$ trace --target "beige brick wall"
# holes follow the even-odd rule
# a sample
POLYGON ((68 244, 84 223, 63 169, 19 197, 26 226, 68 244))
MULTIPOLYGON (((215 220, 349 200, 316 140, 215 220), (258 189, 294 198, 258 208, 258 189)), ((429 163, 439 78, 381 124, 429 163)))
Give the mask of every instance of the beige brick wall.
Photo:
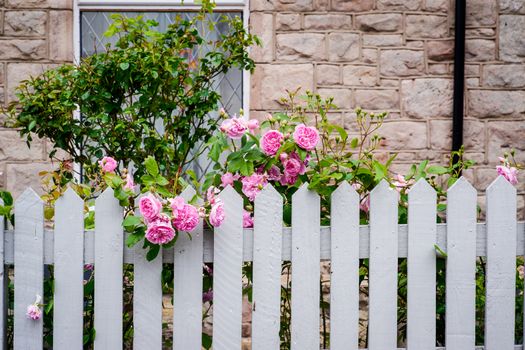
MULTIPOLYGON (((251 26, 263 39, 265 46, 253 51, 258 65, 252 81, 251 104, 253 115, 260 115, 265 111, 279 108, 278 98, 286 90, 299 86, 333 97, 341 109, 333 115, 339 123, 352 131, 353 109, 358 106, 371 110, 387 110, 391 114, 382 130, 387 151, 399 153, 395 168, 402 172, 413 162, 427 158, 436 163, 445 162, 451 146, 451 130, 453 75, 454 3, 446 0, 251 0, 251 26)), ((465 144, 468 156, 478 162, 478 167, 465 173, 479 189, 484 189, 494 177, 499 155, 512 146, 518 150, 519 161, 525 160, 525 2, 518 0, 468 0, 467 5, 466 58, 465 144)), ((520 176, 520 191, 525 191, 525 171, 520 176)))
MULTIPOLYGON (((72 41, 72 0, 0 0, 0 103, 7 104, 14 99, 14 89, 21 80, 40 73, 45 69, 60 63, 72 61, 73 56, 72 41)), ((27 186, 32 186, 36 189, 40 188, 38 172, 52 168, 47 156, 49 147, 48 143, 42 140, 35 141, 29 150, 24 141, 20 139, 16 131, 0 127, 0 187, 13 191, 16 197, 27 186)), ((3 124, 3 118, 0 114, 0 124, 3 124)))
MULTIPOLYGON (((332 117, 349 130, 353 130, 353 110, 357 105, 370 110, 387 110, 391 114, 383 129, 386 150, 399 153, 396 169, 403 173, 409 163, 427 158, 436 163, 444 162, 451 146, 451 125, 453 50, 453 1, 443 0, 250 0, 250 26, 263 39, 264 47, 252 50, 258 65, 251 82, 251 113, 256 116, 280 108, 278 100, 286 88, 301 86, 334 97, 341 110, 333 113, 332 117)), ((465 140, 468 156, 478 162, 478 166, 466 174, 481 190, 494 178, 497 157, 512 146, 518 150, 519 160, 525 163, 525 3, 521 0, 469 0, 467 10, 465 140)), ((19 81, 52 65, 72 60, 72 0, 0 0, 0 104, 13 100, 13 89, 19 81)), ((23 187, 31 184, 38 188, 37 171, 51 167, 45 157, 49 146, 45 141, 37 142, 29 151, 14 131, 0 128, 0 187, 6 187, 18 194, 23 187)), ((520 191, 525 191, 525 170, 520 177, 520 191)))

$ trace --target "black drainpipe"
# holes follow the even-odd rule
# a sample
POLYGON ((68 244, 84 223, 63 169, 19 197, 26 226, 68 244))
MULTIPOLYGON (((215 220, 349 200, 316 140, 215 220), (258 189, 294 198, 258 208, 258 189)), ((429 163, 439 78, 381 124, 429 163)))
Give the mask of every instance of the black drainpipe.
MULTIPOLYGON (((458 151, 463 144, 463 129, 464 107, 464 85, 465 75, 464 71, 465 57, 465 30, 466 8, 466 0, 455 0, 455 34, 454 67, 453 110, 452 148, 452 151, 458 151)), ((455 157, 454 162, 458 161, 457 157, 455 157)))

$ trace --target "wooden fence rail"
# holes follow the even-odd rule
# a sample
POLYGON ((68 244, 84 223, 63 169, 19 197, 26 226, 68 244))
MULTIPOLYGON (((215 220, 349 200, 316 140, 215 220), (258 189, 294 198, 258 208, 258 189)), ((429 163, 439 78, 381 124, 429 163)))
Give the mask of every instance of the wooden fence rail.
MULTIPOLYGON (((140 244, 131 249, 124 245, 125 235, 121 226, 122 211, 110 188, 95 201, 95 232, 83 230, 83 201, 70 189, 57 201, 54 230, 44 230, 43 203, 30 188, 15 201, 15 230, 4 230, 4 221, 0 216, 0 279, 0 310, 7 310, 5 265, 14 265, 14 349, 19 350, 42 349, 43 320, 31 320, 26 317, 26 308, 35 301, 35 295, 43 295, 43 265, 55 264, 53 349, 81 349, 83 332, 83 264, 95 264, 95 349, 122 349, 122 276, 124 263, 134 265, 134 290, 133 313, 135 349, 162 349, 162 291, 160 282, 163 263, 174 263, 173 349, 201 349, 202 315, 202 263, 214 262, 213 349, 218 350, 241 349, 242 283, 242 263, 253 261, 252 346, 254 350, 279 350, 281 261, 292 261, 291 350, 316 350, 320 348, 319 323, 320 261, 331 261, 331 331, 330 350, 358 350, 359 312, 359 259, 369 258, 369 350, 397 349, 397 320, 398 258, 408 258, 407 348, 411 350, 436 349, 436 259, 446 258, 446 350, 475 349, 475 274, 477 257, 486 257, 485 349, 522 349, 521 345, 514 345, 515 297, 523 298, 523 291, 516 290, 516 257, 525 255, 525 223, 516 221, 516 190, 501 176, 487 188, 486 223, 477 223, 476 191, 463 177, 448 190, 446 224, 436 224, 436 192, 422 179, 409 192, 408 225, 398 225, 398 194, 384 181, 371 192, 370 225, 359 225, 359 195, 345 182, 333 195, 331 202, 331 227, 320 227, 320 201, 318 195, 302 187, 292 197, 292 227, 282 227, 283 204, 281 196, 269 185, 261 192, 255 202, 254 229, 242 229, 242 198, 230 187, 219 194, 225 205, 226 221, 214 231, 204 230, 201 222, 190 238, 182 233, 174 248, 164 250, 155 260, 147 262, 140 244), (445 252, 445 257, 436 253, 435 245, 445 252)), ((6 312, 0 312, 0 350, 5 348, 6 312)), ((192 198, 195 191, 188 187, 182 196, 192 198)))

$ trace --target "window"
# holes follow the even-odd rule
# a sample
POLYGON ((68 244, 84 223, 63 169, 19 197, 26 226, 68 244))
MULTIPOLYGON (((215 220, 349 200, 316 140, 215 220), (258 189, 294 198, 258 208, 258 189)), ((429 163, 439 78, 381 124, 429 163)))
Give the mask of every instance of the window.
MULTIPOLYGON (((107 44, 113 44, 116 38, 108 38, 103 35, 111 23, 111 14, 120 13, 130 16, 142 15, 146 18, 156 20, 159 24, 158 30, 164 30, 178 16, 191 18, 200 7, 191 1, 159 0, 155 1, 129 0, 76 0, 74 11, 74 38, 75 58, 78 62, 80 58, 104 51, 107 44)), ((245 112, 246 117, 249 110, 248 90, 249 84, 249 73, 235 69, 218 77, 214 86, 222 97, 221 106, 230 114, 238 113, 241 107, 245 112)), ((239 16, 243 18, 244 23, 248 24, 248 8, 244 0, 216 0, 217 5, 212 20, 216 21, 220 16, 225 15, 230 17, 239 16)), ((224 23, 217 23, 215 32, 209 32, 205 35, 210 39, 214 39, 228 29, 224 23)), ((194 165, 194 169, 199 177, 204 173, 208 164, 204 156, 194 165)))

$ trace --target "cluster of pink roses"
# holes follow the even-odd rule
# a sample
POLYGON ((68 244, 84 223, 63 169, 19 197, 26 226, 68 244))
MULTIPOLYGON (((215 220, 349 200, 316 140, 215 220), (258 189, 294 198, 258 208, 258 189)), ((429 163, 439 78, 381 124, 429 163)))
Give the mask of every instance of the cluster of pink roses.
MULTIPOLYGON (((224 120, 220 126, 220 130, 228 135, 231 139, 238 139, 242 137, 248 130, 252 132, 257 129, 258 129, 259 125, 258 121, 254 119, 248 121, 241 117, 235 117, 224 120)), ((221 111, 221 114, 225 114, 224 111, 221 111)))
POLYGON ((502 165, 498 165, 496 168, 498 174, 504 176, 511 184, 515 185, 519 182, 517 177, 518 171, 516 167, 510 165, 509 161, 505 158, 499 157, 499 159, 502 163, 502 165))
MULTIPOLYGON (((183 198, 178 196, 167 201, 171 210, 172 217, 163 212, 163 203, 154 194, 149 194, 139 199, 139 209, 147 226, 145 238, 150 242, 156 244, 166 244, 173 240, 177 231, 189 232, 193 231, 198 224, 200 219, 206 216, 206 212, 204 207, 198 208, 191 204, 185 202, 183 198)), ((222 202, 216 198, 214 202, 210 202, 212 206, 209 216, 210 224, 216 227, 220 226, 224 218, 224 212, 222 202)))

